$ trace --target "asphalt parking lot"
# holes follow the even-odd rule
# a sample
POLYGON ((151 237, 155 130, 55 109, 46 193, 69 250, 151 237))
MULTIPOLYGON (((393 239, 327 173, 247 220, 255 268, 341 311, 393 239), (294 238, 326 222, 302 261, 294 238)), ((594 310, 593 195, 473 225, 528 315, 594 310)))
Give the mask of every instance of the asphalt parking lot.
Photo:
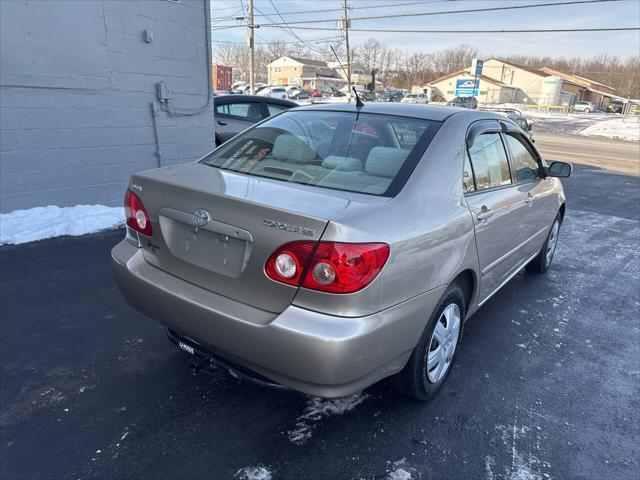
POLYGON ((194 374, 188 356, 168 342, 161 327, 125 304, 112 281, 108 251, 124 234, 119 231, 0 248, 1 346, 0 477, 8 479, 57 479, 114 478, 187 479, 269 478, 259 473, 270 472, 273 479, 406 479, 405 472, 415 479, 631 479, 640 477, 640 323, 640 176, 608 173, 590 166, 578 166, 565 182, 569 206, 554 264, 548 275, 520 274, 479 311, 466 327, 457 363, 441 393, 429 403, 417 403, 394 392, 383 382, 356 396, 335 402, 314 400, 297 393, 257 388, 214 370, 194 374))

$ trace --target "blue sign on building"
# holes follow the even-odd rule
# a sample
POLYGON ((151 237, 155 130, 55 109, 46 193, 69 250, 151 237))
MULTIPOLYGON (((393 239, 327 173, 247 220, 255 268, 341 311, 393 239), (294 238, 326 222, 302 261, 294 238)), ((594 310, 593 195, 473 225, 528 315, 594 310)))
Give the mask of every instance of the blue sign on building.
POLYGON ((479 80, 469 79, 460 79, 456 81, 455 96, 465 97, 472 96, 478 96, 479 80))
POLYGON ((472 64, 471 72, 473 75, 478 76, 482 75, 483 67, 483 60, 477 59, 473 59, 472 64))

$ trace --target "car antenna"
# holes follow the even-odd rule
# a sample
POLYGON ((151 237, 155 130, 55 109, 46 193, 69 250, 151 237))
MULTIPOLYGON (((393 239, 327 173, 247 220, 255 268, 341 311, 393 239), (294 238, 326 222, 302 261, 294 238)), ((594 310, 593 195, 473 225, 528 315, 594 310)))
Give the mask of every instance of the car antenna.
POLYGON ((358 109, 364 106, 364 104, 360 98, 355 87, 352 84, 351 79, 345 69, 332 45, 330 45, 330 47, 336 59, 342 70, 347 78, 348 83, 349 85, 349 89, 350 89, 354 92, 356 99, 356 106, 358 109))

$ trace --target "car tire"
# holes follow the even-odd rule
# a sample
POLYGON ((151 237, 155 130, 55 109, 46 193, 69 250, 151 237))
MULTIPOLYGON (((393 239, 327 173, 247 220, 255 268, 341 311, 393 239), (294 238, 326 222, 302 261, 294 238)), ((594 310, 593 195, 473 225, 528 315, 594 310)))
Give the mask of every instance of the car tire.
POLYGON ((588 108, 587 108, 582 111, 585 113, 589 113, 592 111, 588 108))
POLYGON ((448 286, 441 299, 431 316, 417 345, 403 370, 393 378, 393 385, 395 389, 407 396, 420 401, 425 401, 435 395, 445 381, 453 366, 462 334, 465 312, 465 296, 461 287, 456 282, 448 286), (439 338, 443 338, 444 333, 444 341, 439 344, 439 338), (439 358, 443 363, 434 363, 439 358), (439 350, 440 354, 435 353, 439 350))
POLYGON ((558 213, 550 229, 547 237, 538 255, 530 262, 526 266, 526 271, 534 273, 545 273, 549 268, 552 262, 555 252, 559 235, 560 228, 562 223, 562 219, 560 213, 558 213))

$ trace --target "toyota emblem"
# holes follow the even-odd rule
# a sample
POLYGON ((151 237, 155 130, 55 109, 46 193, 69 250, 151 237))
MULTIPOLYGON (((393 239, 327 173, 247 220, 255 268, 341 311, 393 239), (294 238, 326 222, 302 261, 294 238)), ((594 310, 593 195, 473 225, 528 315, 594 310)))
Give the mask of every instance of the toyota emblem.
POLYGON ((193 222, 195 226, 203 227, 208 224, 211 218, 209 213, 207 210, 203 209, 199 209, 194 212, 193 217, 193 222))

